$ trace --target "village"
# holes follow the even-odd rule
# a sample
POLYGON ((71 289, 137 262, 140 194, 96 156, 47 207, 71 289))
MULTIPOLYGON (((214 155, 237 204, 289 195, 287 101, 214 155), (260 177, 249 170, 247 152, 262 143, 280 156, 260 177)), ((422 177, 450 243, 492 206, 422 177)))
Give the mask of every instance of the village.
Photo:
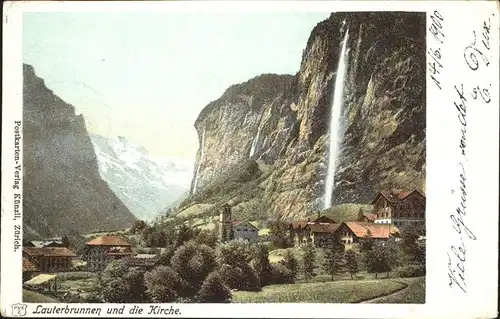
MULTIPOLYGON (((291 256, 291 252, 305 251, 310 248, 323 254, 323 264, 319 266, 329 274, 341 276, 343 269, 351 268, 348 272, 358 278, 362 262, 357 256, 354 271, 351 264, 343 268, 339 266, 340 259, 348 261, 354 255, 362 255, 363 250, 372 250, 376 247, 395 245, 402 241, 406 233, 419 231, 413 243, 425 251, 425 206, 425 195, 416 190, 408 191, 392 190, 377 193, 372 201, 373 211, 367 212, 360 210, 355 220, 347 221, 339 221, 319 213, 313 218, 279 223, 284 226, 282 239, 288 243, 284 248, 266 246, 266 236, 259 235, 260 231, 250 220, 233 220, 232 215, 233 203, 229 202, 223 205, 218 220, 218 225, 211 234, 216 237, 213 241, 213 249, 236 242, 264 246, 266 263, 284 265, 285 269, 277 268, 284 273, 291 271, 293 279, 277 279, 276 284, 293 284, 298 277, 299 269, 306 268, 300 260, 303 256, 291 256), (329 257, 331 265, 327 265, 329 257), (333 250, 333 255, 327 252, 333 250)), ((104 234, 87 241, 82 249, 76 250, 67 237, 48 238, 44 240, 24 241, 23 246, 23 289, 28 294, 37 294, 69 302, 84 302, 95 288, 95 274, 102 274, 112 261, 120 261, 127 269, 139 269, 143 272, 154 272, 158 266, 164 266, 165 247, 147 251, 130 242, 127 232, 114 234, 104 234), (74 281, 78 285, 69 285, 74 281)), ((172 250, 168 258, 170 262, 183 243, 176 244, 176 252, 172 250)), ((309 282, 316 274, 309 275, 305 271, 302 281, 309 282)), ((388 272, 397 268, 392 265, 379 272, 388 272)), ((379 271, 375 269, 370 271, 377 277, 379 271)), ((233 287, 228 287, 232 292, 239 291, 233 287)), ((398 261, 398 266, 404 265, 405 261, 398 261)))

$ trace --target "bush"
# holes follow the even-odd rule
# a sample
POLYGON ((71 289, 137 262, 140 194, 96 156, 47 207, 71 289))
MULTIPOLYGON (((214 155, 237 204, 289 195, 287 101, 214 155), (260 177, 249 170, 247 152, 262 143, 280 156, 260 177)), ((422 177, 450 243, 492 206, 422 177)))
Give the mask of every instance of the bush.
POLYGON ((222 280, 220 275, 215 271, 210 273, 204 281, 197 295, 197 299, 201 302, 210 303, 225 303, 230 302, 232 296, 230 291, 224 284, 222 280))
POLYGON ((184 289, 184 283, 178 274, 169 267, 165 266, 160 266, 148 272, 144 276, 145 285, 147 288, 146 292, 153 302, 159 303, 175 301, 184 289))
POLYGON ((241 268, 233 266, 227 264, 223 264, 220 269, 219 273, 225 285, 232 289, 241 289, 242 285, 243 272, 241 268))
POLYGON ((99 284, 104 301, 112 303, 119 303, 138 302, 144 299, 143 275, 138 269, 127 267, 122 261, 117 260, 110 262, 102 272, 99 280, 99 284))
POLYGON ((205 245, 201 245, 198 243, 191 241, 178 248, 175 252, 170 261, 172 269, 179 274, 181 278, 185 281, 187 285, 186 289, 187 289, 185 296, 189 297, 194 295, 200 288, 203 282, 210 273, 214 270, 217 265, 216 261, 215 252, 213 249, 205 245))
POLYGON ((291 270, 290 270, 283 265, 281 264, 271 264, 270 267, 270 284, 289 284, 294 282, 294 276, 291 270))
POLYGON ((403 278, 425 276, 426 272, 425 265, 413 264, 415 265, 408 265, 403 267, 398 271, 398 275, 403 278))

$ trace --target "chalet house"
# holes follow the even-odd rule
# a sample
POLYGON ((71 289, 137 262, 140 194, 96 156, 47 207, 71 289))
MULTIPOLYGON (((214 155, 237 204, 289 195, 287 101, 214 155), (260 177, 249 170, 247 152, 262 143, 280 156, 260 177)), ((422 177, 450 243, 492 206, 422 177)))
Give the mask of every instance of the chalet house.
POLYGON ((397 227, 405 228, 409 226, 425 223, 425 214, 426 198, 422 193, 416 190, 409 192, 407 191, 393 190, 388 192, 381 192, 377 194, 371 204, 374 205, 374 214, 378 217, 372 222, 376 223, 387 224, 393 224, 397 227))
POLYGON ((335 232, 339 225, 333 220, 325 216, 319 216, 315 220, 297 221, 291 223, 289 227, 289 234, 291 242, 293 243, 296 248, 310 243, 317 247, 330 247, 336 239, 335 232))
POLYGON ((372 240, 378 243, 383 243, 398 235, 399 231, 394 225, 369 222, 342 222, 337 228, 336 233, 341 242, 344 244, 346 250, 354 248, 360 244, 364 240, 372 240))
POLYGON ((232 220, 232 205, 229 203, 225 203, 222 208, 223 209, 220 215, 219 224, 219 239, 223 242, 233 240, 244 240, 252 242, 258 242, 260 239, 259 234, 258 236, 259 229, 248 221, 240 220, 232 220))
POLYGON ((25 257, 29 262, 35 264, 41 272, 48 272, 67 271, 71 269, 72 265, 72 260, 77 256, 67 248, 63 247, 45 247, 41 248, 35 247, 23 247, 23 261, 25 257))
POLYGON ((98 271, 104 269, 109 261, 120 259, 128 257, 134 256, 131 245, 121 237, 115 236, 100 236, 90 241, 86 244, 85 251, 82 258, 87 261, 87 268, 91 271, 98 271))

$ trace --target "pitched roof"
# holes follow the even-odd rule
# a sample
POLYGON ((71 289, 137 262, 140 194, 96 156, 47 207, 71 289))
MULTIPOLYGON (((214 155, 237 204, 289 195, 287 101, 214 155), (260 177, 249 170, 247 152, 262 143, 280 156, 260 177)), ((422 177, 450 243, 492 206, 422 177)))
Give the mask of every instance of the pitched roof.
POLYGON ((379 196, 383 196, 385 198, 389 201, 395 203, 400 202, 406 198, 409 195, 415 192, 416 192, 425 197, 422 193, 416 190, 410 191, 394 189, 393 190, 383 191, 379 192, 375 197, 371 203, 372 204, 373 204, 378 200, 379 196))
POLYGON ((340 224, 319 223, 318 223, 310 223, 306 226, 313 232, 318 233, 334 233, 336 230, 340 225, 340 224))
POLYGON ((308 221, 295 221, 291 223, 291 227, 295 229, 300 228, 304 228, 308 223, 308 221))
POLYGON ((334 220, 325 216, 321 216, 317 218, 312 221, 313 222, 329 223, 334 224, 335 222, 334 220))
POLYGON ((130 244, 122 238, 118 236, 100 236, 88 242, 87 245, 100 246, 131 246, 131 244, 130 244))
POLYGON ((56 279, 56 275, 48 274, 41 274, 33 278, 26 282, 25 283, 25 284, 30 285, 39 285, 45 283, 54 279, 55 277, 56 279))
POLYGON ((367 218, 367 219, 371 221, 375 221, 377 218, 378 217, 377 214, 371 213, 362 213, 363 216, 367 218))
POLYGON ((389 238, 393 234, 399 231, 396 227, 390 224, 365 223, 361 222, 345 222, 346 226, 353 232, 356 237, 361 238, 366 237, 369 233, 371 238, 389 238))
POLYGON ((65 247, 41 247, 43 248, 35 247, 24 247, 23 250, 25 253, 31 256, 36 256, 57 257, 76 257, 76 255, 72 251, 65 247))
POLYGON ((29 271, 33 272, 40 271, 40 270, 36 264, 28 259, 29 258, 23 257, 22 261, 23 267, 23 272, 29 271))
POLYGON ((244 224, 248 226, 252 227, 256 229, 259 229, 256 226, 249 222, 245 220, 234 220, 230 222, 233 224, 231 225, 235 226, 242 225, 244 224))

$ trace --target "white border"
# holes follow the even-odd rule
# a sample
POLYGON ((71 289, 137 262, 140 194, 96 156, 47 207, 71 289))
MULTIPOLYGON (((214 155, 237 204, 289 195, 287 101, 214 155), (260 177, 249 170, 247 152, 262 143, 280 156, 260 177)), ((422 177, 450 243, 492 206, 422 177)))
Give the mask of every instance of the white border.
MULTIPOLYGON (((441 79, 442 90, 438 92, 427 77, 427 238, 428 256, 426 305, 314 304, 230 304, 226 305, 194 304, 179 305, 183 317, 204 317, 233 318, 243 317, 388 318, 496 318, 497 298, 498 208, 498 123, 499 113, 498 86, 498 9, 495 2, 474 1, 468 2, 438 1, 402 2, 358 1, 299 1, 252 1, 242 2, 230 1, 145 2, 4 2, 3 82, 2 159, 2 214, 1 307, 2 315, 11 315, 11 305, 21 301, 20 271, 21 267, 20 255, 12 252, 13 231, 11 221, 12 217, 13 143, 13 121, 22 119, 22 68, 21 53, 23 12, 114 11, 243 11, 424 11, 428 12, 428 28, 430 24, 429 17, 436 9, 444 16, 443 31, 446 37, 442 50, 444 68, 441 79), (458 190, 458 162, 462 160, 458 147, 461 132, 453 102, 457 99, 452 86, 460 83, 469 88, 475 85, 492 85, 491 95, 492 101, 487 105, 470 100, 468 111, 467 165, 468 214, 465 221, 479 238, 474 242, 467 242, 467 256, 466 273, 469 291, 467 295, 448 287, 448 253, 458 238, 451 226, 449 217, 459 201, 458 192, 451 194, 450 189, 458 190), (486 71, 471 73, 464 64, 463 50, 472 39, 472 31, 481 29, 482 21, 490 16, 492 22, 490 64, 486 71)), ((106 305, 94 305, 102 308, 101 316, 105 316, 106 305)), ((428 33, 428 47, 435 44, 428 33)), ((35 309, 34 304, 29 304, 28 315, 35 309)), ((73 307, 85 307, 85 303, 69 305, 73 307)), ((126 305, 125 316, 133 305, 126 305)), ((146 310, 141 316, 149 317, 146 310)), ((69 315, 61 314, 54 316, 65 317, 69 315)))

